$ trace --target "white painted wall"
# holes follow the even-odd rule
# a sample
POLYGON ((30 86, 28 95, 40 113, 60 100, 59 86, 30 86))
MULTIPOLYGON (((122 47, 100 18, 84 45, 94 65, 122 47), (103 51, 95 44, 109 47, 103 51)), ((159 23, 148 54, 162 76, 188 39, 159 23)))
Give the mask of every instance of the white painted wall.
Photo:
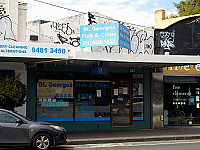
POLYGON ((9 35, 8 36, 12 38, 13 39, 15 39, 11 37, 16 37, 14 38, 18 41, 16 42, 25 42, 26 40, 26 32, 27 12, 27 7, 26 9, 27 4, 25 3, 19 3, 19 0, 1 0, 0 2, 0 6, 2 5, 6 12, 6 14, 4 14, 9 16, 0 20, 0 31, 3 32, 9 33, 9 35), (9 17, 10 19, 10 20, 8 19, 9 17), (6 25, 3 25, 4 24, 6 25), (5 31, 6 30, 8 31, 5 31))
MULTIPOLYGON (((10 33, 6 35, 11 38, 14 37, 17 41, 18 42, 25 42, 27 33, 26 35, 27 29, 26 31, 27 14, 26 16, 27 12, 26 3, 19 3, 18 0, 1 0, 0 3, 0 5, 2 5, 6 12, 7 18, 6 17, 0 20, 0 31, 6 31, 3 33, 10 33)), ((20 77, 21 81, 26 84, 27 80, 27 73, 26 68, 24 63, 10 62, 1 62, 0 60, 0 69, 3 70, 14 70, 15 72, 15 74, 21 74, 20 77)), ((26 115, 26 105, 24 105, 21 107, 15 109, 20 113, 24 115, 26 115)), ((4 40, 5 39, 0 37, 0 40, 4 40)), ((11 41, 13 40, 9 40, 7 41, 11 41)))
POLYGON ((19 3, 18 6, 18 25, 19 23, 18 30, 18 37, 17 41, 20 42, 24 42, 28 41, 26 40, 27 36, 27 28, 26 30, 27 26, 27 22, 26 24, 27 20, 27 4, 25 3, 19 3))

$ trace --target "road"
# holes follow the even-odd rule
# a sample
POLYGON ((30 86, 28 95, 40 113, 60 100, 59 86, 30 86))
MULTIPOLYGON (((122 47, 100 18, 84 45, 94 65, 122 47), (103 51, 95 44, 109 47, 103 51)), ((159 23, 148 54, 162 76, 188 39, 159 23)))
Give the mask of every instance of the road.
MULTIPOLYGON (((89 150, 87 149, 96 150, 134 150, 170 150, 168 149, 175 150, 199 150, 200 146, 200 140, 187 140, 183 141, 166 141, 148 142, 137 142, 139 143, 134 142, 116 143, 98 144, 77 145, 71 145, 61 146, 54 148, 51 149, 54 150, 89 150)), ((17 149, 20 150, 26 150, 28 149, 20 148, 22 149, 17 149)), ((8 150, 16 150, 14 149, 7 149, 8 150)), ((3 150, 1 147, 0 150, 3 150)), ((7 150, 5 149, 4 150, 7 150)))

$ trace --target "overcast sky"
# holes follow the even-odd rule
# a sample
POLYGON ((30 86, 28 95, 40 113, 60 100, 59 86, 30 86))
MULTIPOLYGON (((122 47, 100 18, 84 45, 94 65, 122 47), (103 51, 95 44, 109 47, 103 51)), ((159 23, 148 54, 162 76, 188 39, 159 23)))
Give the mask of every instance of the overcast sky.
MULTIPOLYGON (((84 12, 98 12, 109 17, 111 17, 114 19, 129 23, 141 25, 151 27, 149 26, 154 26, 155 16, 155 10, 163 9, 166 11, 166 15, 168 15, 172 13, 177 14, 177 11, 173 4, 173 2, 178 3, 182 0, 40 0, 50 3, 54 4, 79 11, 84 12)), ((64 9, 58 8, 37 2, 33 0, 20 0, 20 1, 28 3, 28 15, 27 17, 28 21, 31 21, 39 19, 44 20, 49 20, 51 21, 56 20, 70 16, 76 15, 77 13, 70 11, 64 9)))

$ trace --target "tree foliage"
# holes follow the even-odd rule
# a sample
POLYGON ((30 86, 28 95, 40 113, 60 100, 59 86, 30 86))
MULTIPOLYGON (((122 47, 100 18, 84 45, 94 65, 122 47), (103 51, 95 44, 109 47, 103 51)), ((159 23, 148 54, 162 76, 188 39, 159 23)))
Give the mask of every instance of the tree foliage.
POLYGON ((19 78, 19 75, 15 76, 17 77, 12 77, 0 78, 0 107, 4 108, 5 109, 12 110, 16 107, 22 106, 25 102, 26 100, 26 96, 27 92, 26 85, 21 82, 19 78))
POLYGON ((200 12, 200 0, 183 0, 181 1, 179 2, 181 3, 174 3, 174 5, 178 10, 179 17, 180 16, 186 16, 190 15, 199 14, 200 12))
POLYGON ((170 15, 166 16, 166 19, 175 18, 179 16, 177 14, 173 14, 171 13, 170 15))

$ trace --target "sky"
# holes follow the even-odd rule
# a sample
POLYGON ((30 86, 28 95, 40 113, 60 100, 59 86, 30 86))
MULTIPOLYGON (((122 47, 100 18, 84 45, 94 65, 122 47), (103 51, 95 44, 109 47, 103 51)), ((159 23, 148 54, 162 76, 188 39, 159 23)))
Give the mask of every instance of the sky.
MULTIPOLYGON (((159 10, 162 9, 166 11, 166 15, 170 15, 171 13, 176 14, 177 14, 177 9, 175 8, 173 2, 178 3, 182 0, 39 0, 60 6, 86 13, 89 12, 99 12, 99 13, 120 21, 135 24, 144 26, 151 27, 155 25, 155 10, 159 10)), ((19 0, 28 4, 27 7, 28 11, 27 18, 28 21, 39 20, 37 19, 44 20, 53 21, 71 16, 78 14, 79 13, 51 6, 37 2, 34 0, 19 0)))

